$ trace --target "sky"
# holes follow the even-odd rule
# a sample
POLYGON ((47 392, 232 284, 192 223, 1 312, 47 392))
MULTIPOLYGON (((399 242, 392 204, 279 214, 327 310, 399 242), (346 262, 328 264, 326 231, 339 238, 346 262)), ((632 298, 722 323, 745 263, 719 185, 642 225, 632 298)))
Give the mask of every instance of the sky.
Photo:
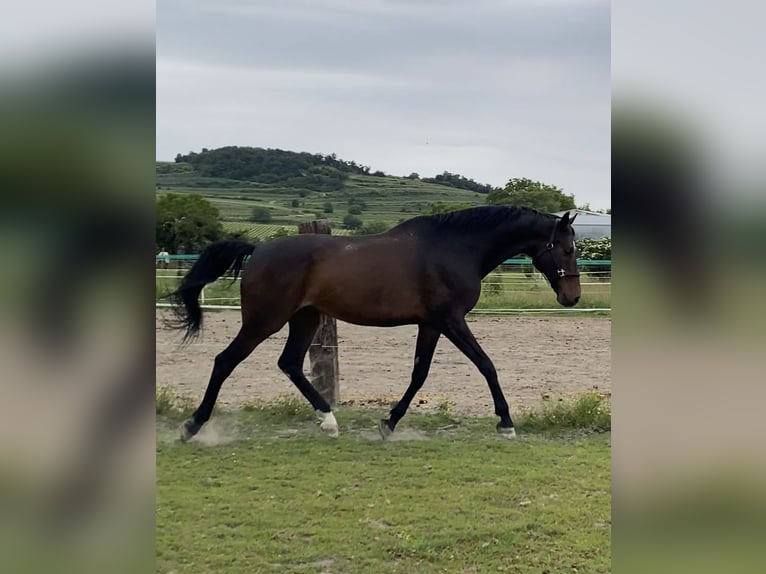
POLYGON ((447 171, 498 187, 519 176, 554 185, 575 196, 576 203, 596 209, 610 208, 610 6, 606 0, 157 0, 157 160, 172 160, 177 154, 234 145, 328 154, 394 175, 417 173, 423 178, 447 171))

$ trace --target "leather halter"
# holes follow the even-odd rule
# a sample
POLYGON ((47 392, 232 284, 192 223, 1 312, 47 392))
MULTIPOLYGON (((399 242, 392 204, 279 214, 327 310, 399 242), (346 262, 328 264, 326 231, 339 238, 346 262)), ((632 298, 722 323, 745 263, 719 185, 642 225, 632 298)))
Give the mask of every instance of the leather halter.
POLYGON ((580 275, 579 271, 568 271, 562 267, 557 263, 552 251, 554 247, 555 236, 558 225, 558 221, 555 221, 553 229, 549 240, 546 244, 545 247, 532 258, 534 264, 535 260, 541 258, 539 257, 547 253, 551 258, 556 268, 556 275, 561 278, 569 276, 574 277, 579 277, 580 275))

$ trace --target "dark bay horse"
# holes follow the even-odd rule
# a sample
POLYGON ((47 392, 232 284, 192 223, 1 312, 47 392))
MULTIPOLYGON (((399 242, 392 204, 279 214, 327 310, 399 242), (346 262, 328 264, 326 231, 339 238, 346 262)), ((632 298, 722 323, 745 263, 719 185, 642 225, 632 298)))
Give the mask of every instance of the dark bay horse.
POLYGON ((580 287, 570 213, 560 218, 525 208, 506 206, 487 206, 456 211, 441 215, 416 217, 378 235, 347 237, 309 234, 293 236, 256 246, 240 241, 221 241, 206 248, 171 297, 177 303, 176 307, 187 340, 197 334, 202 324, 202 312, 197 299, 203 287, 232 270, 235 277, 241 272, 241 329, 230 345, 217 356, 204 398, 192 417, 183 423, 180 431, 183 442, 193 437, 210 417, 221 386, 230 373, 263 341, 289 323, 289 336, 277 364, 316 410, 323 430, 336 437, 339 428, 330 407, 303 374, 303 362, 323 313, 350 323, 371 326, 419 325, 411 381, 402 398, 379 425, 384 440, 391 434, 425 381, 439 337, 443 335, 473 362, 487 381, 500 420, 496 429, 511 439, 516 432, 493 365, 466 324, 465 316, 479 300, 482 278, 508 258, 521 253, 531 255, 535 267, 546 277, 562 306, 571 307, 580 300, 580 287))

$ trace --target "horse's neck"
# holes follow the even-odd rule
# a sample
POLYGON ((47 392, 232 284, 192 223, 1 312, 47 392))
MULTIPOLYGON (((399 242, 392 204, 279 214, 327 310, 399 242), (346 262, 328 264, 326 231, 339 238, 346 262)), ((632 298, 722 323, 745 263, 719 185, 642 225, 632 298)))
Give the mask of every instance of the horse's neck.
POLYGON ((545 232, 539 222, 533 222, 529 224, 522 225, 512 223, 500 225, 483 233, 478 240, 481 246, 477 251, 480 256, 482 277, 492 271, 506 260, 529 250, 531 246, 541 241, 545 232))

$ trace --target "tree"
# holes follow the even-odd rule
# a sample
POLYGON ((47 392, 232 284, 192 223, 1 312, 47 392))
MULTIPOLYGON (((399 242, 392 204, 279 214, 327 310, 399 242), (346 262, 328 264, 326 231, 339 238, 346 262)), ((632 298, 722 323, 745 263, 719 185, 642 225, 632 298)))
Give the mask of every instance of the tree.
POLYGON ((344 217, 343 222, 344 226, 349 229, 358 229, 362 227, 363 221, 358 217, 354 215, 349 213, 344 217))
POLYGON ((170 253, 197 253, 210 243, 220 240, 225 236, 218 209, 198 194, 176 194, 170 193, 158 198, 156 205, 156 240, 158 245, 163 245, 170 253))
POLYGON ((346 179, 350 173, 369 174, 370 167, 340 160, 335 155, 327 156, 302 152, 294 152, 277 149, 269 149, 233 146, 228 146, 212 150, 203 149, 201 153, 180 154, 176 156, 176 163, 186 162, 190 164, 198 175, 272 184, 278 182, 284 187, 325 191, 342 189, 346 179))
POLYGON ((566 195, 560 188, 525 178, 512 178, 504 188, 495 188, 488 194, 487 203, 492 205, 507 204, 532 208, 545 213, 552 213, 576 208, 573 195, 566 195))
POLYGON ((422 181, 432 183, 470 190, 480 193, 489 193, 492 189, 490 185, 484 184, 480 184, 459 174, 453 174, 446 171, 441 174, 437 175, 432 178, 423 178, 422 181))
POLYGON ((257 206, 252 208, 251 217, 251 221, 256 222, 263 223, 267 223, 271 221, 272 217, 271 210, 266 207, 257 206))
POLYGON ((334 212, 334 208, 332 203, 330 202, 326 202, 323 207, 324 214, 325 213, 332 213, 334 212))

